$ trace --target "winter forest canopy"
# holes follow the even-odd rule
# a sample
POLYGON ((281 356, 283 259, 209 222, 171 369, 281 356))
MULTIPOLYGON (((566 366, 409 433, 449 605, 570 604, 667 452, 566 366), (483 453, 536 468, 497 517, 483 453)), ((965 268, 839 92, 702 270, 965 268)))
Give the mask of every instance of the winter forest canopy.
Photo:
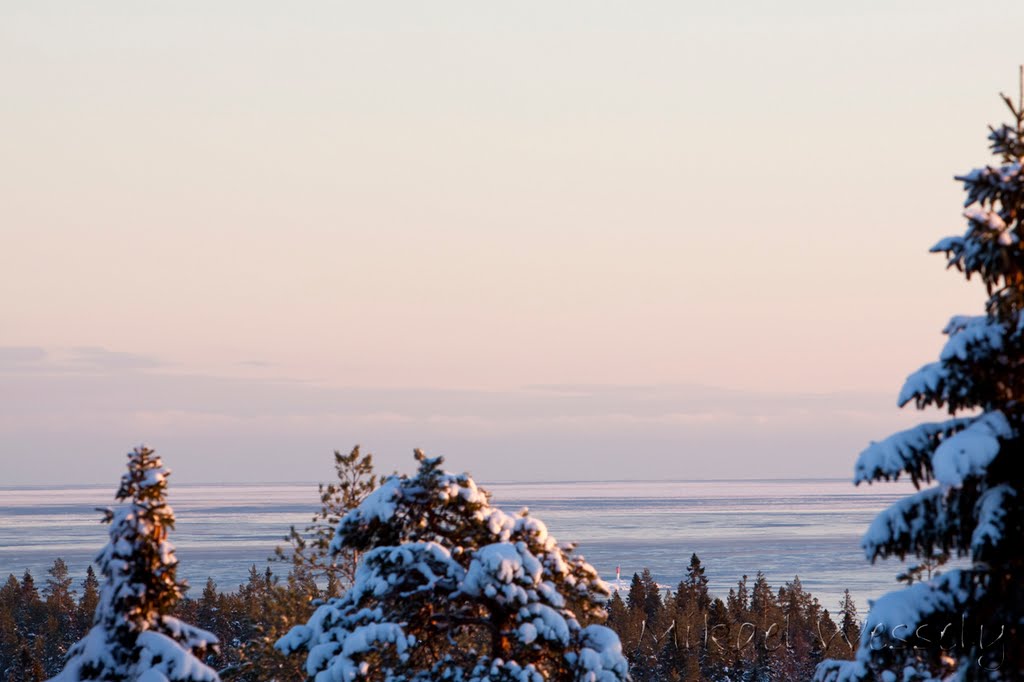
POLYGON ((105 512, 112 540, 98 558, 99 577, 91 569, 77 594, 65 563, 57 558, 40 590, 33 575, 10 576, 0 592, 0 666, 12 680, 214 680, 279 681, 380 679, 665 680, 808 678, 824 657, 851 658, 859 635, 858 613, 849 592, 832 613, 802 586, 799 577, 775 589, 763 574, 742 577, 723 599, 711 593, 705 567, 695 553, 688 560, 684 576, 672 590, 659 586, 647 570, 633 576, 627 591, 613 593, 571 545, 557 543, 541 521, 524 510, 514 516, 494 507, 470 476, 444 473, 440 461, 417 453, 419 468, 414 476, 377 477, 370 455, 335 453, 336 480, 321 486, 321 508, 305 528, 292 528, 276 555, 281 571, 250 569, 248 581, 235 592, 224 592, 210 579, 199 594, 183 599, 184 586, 174 578, 177 562, 167 536, 175 518, 164 498, 169 472, 153 451, 142 447, 129 455, 129 469, 117 494, 122 506, 105 512))

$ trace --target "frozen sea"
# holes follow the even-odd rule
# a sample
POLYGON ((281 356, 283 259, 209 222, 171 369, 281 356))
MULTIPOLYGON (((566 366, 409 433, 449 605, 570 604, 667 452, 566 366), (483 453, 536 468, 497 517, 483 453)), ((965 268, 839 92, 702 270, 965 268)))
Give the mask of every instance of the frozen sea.
MULTIPOLYGON (((866 563, 858 542, 876 513, 913 489, 908 483, 853 487, 847 480, 721 480, 709 481, 504 483, 487 485, 494 503, 511 512, 527 506, 559 540, 576 542, 581 553, 614 585, 617 565, 625 588, 632 574, 648 566, 661 585, 673 586, 681 579, 692 552, 702 557, 713 592, 723 597, 741 576, 763 571, 774 588, 796 576, 832 611, 847 587, 860 604, 893 588, 899 562, 866 563)), ((261 570, 290 525, 303 526, 319 505, 316 484, 212 485, 178 485, 171 486, 169 499, 177 514, 177 527, 171 536, 181 562, 178 573, 198 589, 211 575, 221 589, 234 590, 255 563, 261 570)), ((112 505, 112 487, 68 487, 52 488, 0 488, 0 579, 30 569, 40 583, 55 557, 61 556, 79 579, 107 537, 95 508, 112 505)))

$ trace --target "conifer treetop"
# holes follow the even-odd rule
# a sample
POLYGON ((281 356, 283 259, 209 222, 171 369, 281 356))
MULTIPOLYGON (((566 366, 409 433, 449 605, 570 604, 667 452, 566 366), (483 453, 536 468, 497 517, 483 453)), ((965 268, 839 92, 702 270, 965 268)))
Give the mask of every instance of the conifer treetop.
POLYGON ((305 625, 297 626, 277 644, 284 653, 306 651, 306 671, 310 679, 343 681, 362 680, 449 680, 453 682, 572 680, 595 682, 624 682, 629 677, 617 635, 600 623, 609 591, 592 566, 573 553, 573 546, 556 542, 543 523, 524 510, 513 516, 491 506, 488 494, 468 475, 443 472, 441 458, 429 458, 417 450, 418 472, 413 476, 391 476, 341 520, 331 548, 364 552, 353 586, 341 597, 327 600, 305 625))
POLYGON ((216 649, 217 641, 213 635, 167 615, 182 596, 184 585, 176 580, 177 557, 167 537, 174 524, 174 513, 165 499, 169 471, 151 448, 140 446, 128 454, 128 470, 122 477, 116 498, 121 504, 113 508, 101 509, 103 521, 109 525, 109 542, 98 555, 96 562, 103 577, 93 626, 85 636, 68 651, 65 667, 52 682, 220 682, 217 673, 202 662, 201 656, 216 649))

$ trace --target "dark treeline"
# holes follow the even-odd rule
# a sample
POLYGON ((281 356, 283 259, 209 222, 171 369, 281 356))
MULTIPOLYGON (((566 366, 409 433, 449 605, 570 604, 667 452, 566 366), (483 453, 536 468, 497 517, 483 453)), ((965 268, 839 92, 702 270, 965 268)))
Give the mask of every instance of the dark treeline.
MULTIPOLYGON (((223 592, 210 578, 198 594, 187 597, 177 604, 173 615, 215 634, 221 643, 220 651, 206 661, 227 679, 250 680, 305 680, 300 660, 286 658, 273 648, 273 643, 291 627, 309 618, 318 600, 338 595, 337 584, 321 589, 300 571, 291 571, 281 580, 269 567, 261 572, 254 565, 250 570, 248 580, 232 592, 223 592)), ((0 589, 0 680, 7 682, 43 682, 63 669, 67 650, 88 631, 93 622, 99 595, 100 584, 91 565, 85 579, 76 585, 69 575, 69 568, 62 559, 56 559, 41 587, 28 570, 19 578, 12 573, 0 589)))
MULTIPOLYGON (((751 581, 745 575, 723 600, 709 593, 705 568, 694 554, 684 577, 673 591, 660 588, 647 569, 634 576, 626 594, 614 593, 608 605, 609 624, 619 635, 635 682, 691 680, 809 680, 817 663, 826 658, 850 659, 859 637, 857 610, 848 592, 833 615, 802 587, 798 577, 775 590, 760 573, 751 581)), ((300 659, 283 657, 272 644, 293 626, 308 619, 317 601, 338 595, 342 589, 336 580, 319 587, 311 572, 294 562, 284 577, 252 566, 247 580, 234 591, 222 591, 211 578, 201 590, 178 603, 175 615, 217 635, 222 649, 207 661, 227 680, 292 682, 306 679, 300 659)), ((20 578, 10 574, 0 591, 0 678, 12 682, 41 682, 60 671, 68 648, 88 631, 97 604, 99 584, 91 566, 84 580, 75 585, 63 560, 57 558, 40 585, 27 570, 20 578)))
POLYGON ((723 600, 710 594, 704 566, 694 553, 684 577, 674 591, 661 591, 648 570, 634 575, 624 599, 617 591, 610 600, 608 625, 617 632, 630 665, 631 674, 635 682, 715 680, 810 680, 818 663, 825 658, 852 659, 861 633, 856 607, 848 589, 834 616, 803 588, 798 576, 775 591, 760 571, 752 582, 744 575, 723 600))

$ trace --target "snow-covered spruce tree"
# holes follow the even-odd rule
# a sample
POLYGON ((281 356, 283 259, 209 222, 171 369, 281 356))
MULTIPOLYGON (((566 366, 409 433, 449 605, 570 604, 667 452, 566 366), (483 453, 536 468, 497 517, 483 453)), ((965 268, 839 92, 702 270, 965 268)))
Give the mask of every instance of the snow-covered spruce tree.
POLYGON ((351 588, 342 597, 330 599, 303 625, 296 627, 277 643, 283 652, 307 651, 306 672, 319 682, 348 682, 354 680, 460 682, 475 680, 538 682, 544 680, 610 682, 630 680, 618 637, 608 628, 590 621, 602 621, 608 589, 591 566, 549 535, 544 524, 524 511, 514 517, 490 505, 488 496, 467 474, 455 475, 441 471, 442 458, 431 459, 416 451, 419 468, 416 476, 391 476, 340 521, 331 549, 364 552, 351 588))
POLYGON ((948 554, 969 559, 968 567, 943 571, 941 575, 889 594, 874 602, 862 632, 859 651, 853 662, 825 661, 816 672, 818 680, 1024 680, 1024 538, 1021 531, 1024 486, 1024 307, 1024 110, 1004 95, 1015 123, 990 130, 991 149, 1000 162, 957 177, 966 189, 966 233, 941 240, 931 251, 946 254, 949 266, 984 282, 988 296, 985 315, 953 318, 943 332, 949 337, 937 362, 926 365, 908 377, 897 402, 946 409, 951 419, 923 424, 870 445, 857 459, 855 483, 894 480, 907 475, 920 490, 883 511, 871 525, 862 543, 869 559, 914 555, 926 563, 948 554))
POLYGON ((176 580, 177 559, 167 536, 175 521, 172 509, 164 500, 169 472, 151 449, 143 446, 128 454, 128 471, 122 478, 116 497, 121 503, 117 508, 104 510, 104 521, 110 524, 109 542, 96 559, 103 578, 92 629, 68 651, 64 669, 51 682, 75 682, 92 680, 106 682, 219 682, 218 674, 198 658, 216 648, 215 636, 166 615, 181 597, 184 585, 176 580))

